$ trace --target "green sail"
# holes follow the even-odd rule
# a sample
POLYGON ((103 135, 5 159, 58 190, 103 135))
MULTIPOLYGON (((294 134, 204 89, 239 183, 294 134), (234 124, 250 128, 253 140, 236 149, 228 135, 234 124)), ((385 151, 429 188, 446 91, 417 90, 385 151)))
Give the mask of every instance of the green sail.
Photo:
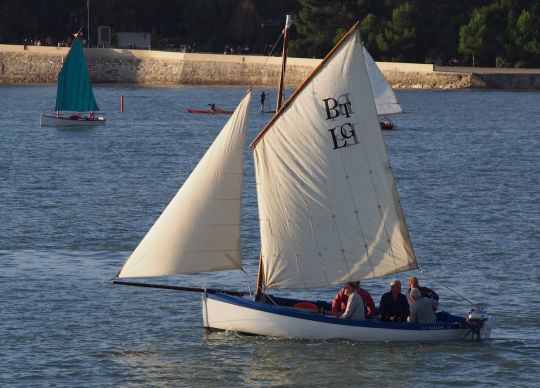
POLYGON ((58 77, 58 84, 55 111, 75 111, 79 112, 98 111, 99 108, 95 100, 84 55, 83 48, 80 39, 77 37, 74 41, 63 65, 58 77))

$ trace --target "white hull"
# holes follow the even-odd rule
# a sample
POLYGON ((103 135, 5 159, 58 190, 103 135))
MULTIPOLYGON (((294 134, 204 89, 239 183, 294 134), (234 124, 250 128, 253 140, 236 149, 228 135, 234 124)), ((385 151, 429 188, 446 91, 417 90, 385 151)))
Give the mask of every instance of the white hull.
MULTIPOLYGON (((458 328, 447 323, 424 325, 405 323, 384 323, 372 320, 360 321, 344 320, 319 314, 308 313, 288 308, 281 308, 262 303, 256 303, 243 298, 219 294, 214 295, 210 294, 203 296, 203 322, 205 327, 214 329, 235 331, 252 334, 276 337, 323 340, 328 339, 342 339, 365 342, 380 342, 409 341, 417 342, 432 341, 452 341, 472 338, 472 332, 470 328, 458 328)), ((489 338, 489 329, 487 321, 481 330, 480 339, 489 338)))
POLYGON ((105 125, 106 121, 104 117, 97 117, 93 120, 81 119, 70 119, 69 117, 61 116, 58 117, 54 115, 41 115, 41 120, 40 122, 41 126, 54 127, 81 127, 100 126, 105 125))

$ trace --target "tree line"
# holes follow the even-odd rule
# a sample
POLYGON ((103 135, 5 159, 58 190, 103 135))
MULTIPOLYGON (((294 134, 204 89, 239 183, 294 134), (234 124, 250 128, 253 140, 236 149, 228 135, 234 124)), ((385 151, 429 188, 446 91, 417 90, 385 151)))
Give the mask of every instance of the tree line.
MULTIPOLYGON (((540 67, 540 0, 286 0, 90 0, 90 42, 97 42, 97 25, 111 26, 114 32, 152 32, 152 48, 159 49, 171 44, 192 45, 205 52, 222 52, 225 46, 249 46, 251 53, 264 53, 279 35, 283 27, 285 13, 293 14, 293 27, 291 32, 290 55, 304 57, 322 57, 356 21, 360 21, 360 32, 365 45, 376 60, 433 63, 441 65, 454 64, 506 67, 540 67)), ((81 29, 86 33, 87 17, 86 0, 1 0, 0 5, 0 43, 21 44, 24 39, 59 42, 81 29)))

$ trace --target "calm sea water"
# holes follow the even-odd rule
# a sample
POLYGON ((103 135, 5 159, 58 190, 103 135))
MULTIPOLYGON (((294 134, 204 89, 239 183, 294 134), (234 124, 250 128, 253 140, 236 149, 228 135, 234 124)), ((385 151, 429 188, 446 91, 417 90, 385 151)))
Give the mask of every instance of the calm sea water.
MULTIPOLYGON (((347 385, 408 386, 452 385, 459 386, 534 386, 540 381, 539 285, 540 217, 540 92, 485 91, 398 91, 398 97, 408 114, 394 117, 398 130, 384 134, 416 252, 423 269, 442 283, 417 272, 422 284, 434 288, 441 296, 441 309, 465 314, 470 306, 441 284, 445 284, 484 306, 493 317, 492 339, 484 343, 454 343, 366 344, 343 341, 305 341, 257 337, 221 332, 206 332, 201 325, 200 294, 112 286, 108 282, 159 215, 223 125, 228 117, 187 114, 186 108, 204 108, 213 101, 225 109, 233 109, 246 91, 242 88, 144 88, 113 85, 96 87, 96 97, 109 120, 105 127, 79 130, 61 130, 39 127, 39 113, 50 112, 56 95, 54 86, 0 86, 0 304, 0 385, 104 386, 121 385, 168 386, 343 386, 347 385), (125 113, 119 113, 119 97, 125 95, 125 113)), ((246 150, 243 245, 247 276, 233 272, 187 276, 164 280, 172 284, 246 289, 254 287, 258 249, 258 223, 251 154, 246 150)), ((257 98, 260 90, 255 90, 250 115, 250 140, 270 117, 258 113, 257 98)), ((389 278, 363 282, 376 301, 388 287, 389 278)), ((331 300, 336 288, 295 293, 331 300)), ((397 277, 406 282, 408 273, 397 277)))

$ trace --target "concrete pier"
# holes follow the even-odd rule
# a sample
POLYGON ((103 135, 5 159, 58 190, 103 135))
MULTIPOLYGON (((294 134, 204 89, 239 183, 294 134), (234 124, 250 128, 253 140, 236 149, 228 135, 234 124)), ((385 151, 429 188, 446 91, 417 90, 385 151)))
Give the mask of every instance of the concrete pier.
MULTIPOLYGON (((127 83, 157 85, 251 85, 274 86, 278 82, 281 58, 275 57, 167 52, 161 51, 85 48, 85 53, 92 81, 98 83, 127 83)), ((438 67, 428 64, 376 62, 393 88, 428 88, 443 89, 476 87, 483 88, 504 88, 535 89, 540 88, 540 69, 496 69, 470 68, 438 67)), ((8 84, 27 83, 54 83, 69 48, 35 46, 0 45, 0 83, 8 84)), ((298 86, 320 62, 320 59, 288 58, 286 81, 288 86, 298 86)))

